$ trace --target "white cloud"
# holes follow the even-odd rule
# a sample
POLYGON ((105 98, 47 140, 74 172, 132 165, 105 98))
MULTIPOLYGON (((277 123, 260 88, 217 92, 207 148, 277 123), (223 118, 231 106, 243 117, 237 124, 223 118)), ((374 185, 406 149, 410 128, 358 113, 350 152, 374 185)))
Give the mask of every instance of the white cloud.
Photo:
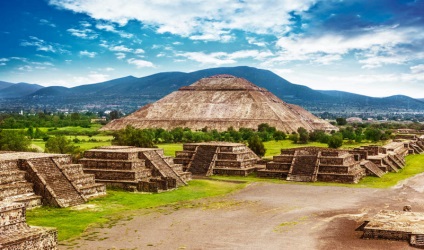
POLYGON ((142 54, 146 52, 144 50, 139 48, 140 49, 137 49, 133 52, 136 54, 142 54))
POLYGON ((138 68, 155 67, 155 65, 151 62, 139 59, 131 58, 126 61, 130 64, 136 65, 135 66, 138 68))
POLYGON ((232 53, 220 52, 211 53, 207 54, 203 52, 189 52, 179 53, 175 55, 186 58, 204 64, 220 65, 231 64, 235 64, 237 59, 242 59, 251 58, 257 60, 262 60, 269 57, 273 55, 270 51, 246 50, 237 51, 232 53))
POLYGON ((83 27, 87 28, 92 26, 89 22, 85 21, 80 21, 79 24, 83 27))
POLYGON ((377 68, 387 64, 401 64, 418 57, 406 49, 402 49, 398 46, 409 44, 415 40, 422 39, 422 35, 418 34, 417 30, 395 26, 389 27, 377 27, 365 29, 358 35, 347 35, 330 33, 316 36, 294 35, 279 38, 276 44, 280 51, 278 52, 279 56, 273 59, 274 62, 285 62, 297 60, 301 61, 305 60, 321 64, 329 64, 343 59, 343 57, 351 53, 355 53, 359 63, 363 65, 362 68, 377 68))
POLYGON ((109 79, 109 75, 99 73, 95 71, 91 71, 87 76, 73 76, 72 79, 72 83, 75 85, 88 84, 93 83, 97 83, 106 81, 109 79))
POLYGON ((56 25, 45 19, 40 19, 40 25, 44 25, 49 26, 55 28, 56 26, 56 25))
POLYGON ((92 30, 87 28, 83 29, 77 29, 71 28, 67 30, 71 35, 84 39, 90 39, 88 40, 96 39, 98 36, 98 34, 92 30))
POLYGON ((108 67, 103 70, 107 71, 113 71, 116 69, 109 67, 108 67))
POLYGON ((130 48, 127 48, 127 47, 123 45, 118 45, 120 46, 115 46, 109 47, 109 50, 119 52, 131 52, 134 50, 130 48))
POLYGON ((133 34, 127 33, 123 31, 118 31, 113 24, 107 23, 98 23, 97 25, 96 23, 96 28, 102 30, 104 30, 110 32, 115 33, 119 35, 124 38, 132 38, 133 36, 133 34))
POLYGON ((79 52, 80 56, 86 56, 90 58, 94 58, 97 54, 96 52, 90 52, 86 50, 82 51, 79 52))
POLYGON ((0 58, 0 62, 7 62, 11 60, 7 58, 0 58))
POLYGON ((418 64, 420 65, 411 66, 410 69, 412 74, 424 74, 424 64, 418 64))
POLYGON ((224 0, 207 1, 195 0, 153 1, 123 0, 119 1, 111 0, 49 0, 50 4, 79 13, 84 13, 95 19, 116 23, 123 26, 130 20, 139 20, 143 25, 152 27, 159 33, 170 33, 194 39, 211 40, 221 40, 228 41, 232 37, 227 33, 232 30, 240 30, 258 34, 286 33, 291 22, 291 13, 300 14, 310 8, 317 0, 280 1, 264 0, 246 1, 224 0))
POLYGON ((126 54, 121 52, 117 52, 119 53, 115 53, 115 54, 117 58, 117 59, 121 60, 125 58, 126 58, 126 54))
POLYGON ((266 47, 267 45, 267 43, 266 42, 260 41, 256 38, 254 37, 246 37, 247 42, 250 44, 251 44, 261 47, 266 47))
POLYGON ((56 53, 62 53, 60 54, 66 53, 70 53, 70 52, 62 47, 65 47, 57 43, 50 43, 43 40, 37 37, 31 36, 30 35, 30 40, 23 40, 20 44, 21 46, 26 47, 31 46, 36 47, 36 50, 39 51, 49 52, 56 53))

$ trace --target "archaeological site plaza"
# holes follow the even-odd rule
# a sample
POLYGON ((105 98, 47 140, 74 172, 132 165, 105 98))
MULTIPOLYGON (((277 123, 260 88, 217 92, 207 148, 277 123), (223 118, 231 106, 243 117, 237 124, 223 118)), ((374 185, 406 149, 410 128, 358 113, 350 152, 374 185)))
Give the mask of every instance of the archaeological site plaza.
MULTIPOLYGON (((105 146, 85 151, 82 158, 73 163, 71 155, 25 152, 0 152, 0 249, 56 249, 57 239, 57 230, 49 228, 32 227, 26 224, 26 210, 46 205, 63 208, 81 205, 94 198, 106 195, 106 187, 117 187, 127 191, 145 193, 158 193, 172 190, 188 185, 192 178, 204 178, 214 175, 237 176, 247 176, 251 174, 264 178, 275 178, 295 182, 331 182, 356 184, 365 176, 381 177, 390 172, 395 174, 405 167, 405 155, 424 153, 424 136, 400 135, 385 146, 365 146, 349 149, 336 149, 313 147, 282 149, 280 154, 268 159, 261 159, 243 143, 217 142, 183 143, 183 150, 176 151, 175 157, 165 156, 162 148, 141 148, 129 146, 105 146)), ((316 117, 301 107, 284 102, 265 89, 258 87, 244 79, 228 75, 218 75, 202 79, 140 109, 127 117, 115 120, 104 126, 102 130, 120 130, 130 125, 136 128, 157 128, 170 129, 178 127, 188 127, 194 130, 206 128, 222 131, 231 127, 235 129, 244 128, 257 129, 258 125, 265 123, 287 133, 296 132, 299 127, 303 127, 309 131, 321 130, 326 132, 337 131, 338 128, 316 117)), ((402 212, 384 210, 361 226, 364 238, 406 240, 413 246, 422 246, 424 243, 423 214, 408 211, 402 212)))

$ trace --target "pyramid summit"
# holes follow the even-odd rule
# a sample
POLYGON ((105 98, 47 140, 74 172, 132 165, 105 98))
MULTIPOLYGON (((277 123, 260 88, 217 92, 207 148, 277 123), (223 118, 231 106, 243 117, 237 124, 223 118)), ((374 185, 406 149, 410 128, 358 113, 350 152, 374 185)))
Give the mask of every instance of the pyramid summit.
POLYGON ((256 129, 259 124, 266 123, 287 133, 295 132, 300 126, 308 130, 322 130, 329 131, 338 129, 329 123, 318 118, 299 106, 286 103, 267 90, 259 87, 244 79, 229 75, 215 75, 210 77, 203 78, 188 86, 183 87, 155 102, 147 105, 126 117, 112 121, 101 129, 104 130, 116 130, 123 129, 128 125, 138 128, 155 128, 172 129, 178 127, 187 127, 193 130, 199 130, 205 127, 222 131, 226 130, 230 127, 237 129, 242 127, 256 129))

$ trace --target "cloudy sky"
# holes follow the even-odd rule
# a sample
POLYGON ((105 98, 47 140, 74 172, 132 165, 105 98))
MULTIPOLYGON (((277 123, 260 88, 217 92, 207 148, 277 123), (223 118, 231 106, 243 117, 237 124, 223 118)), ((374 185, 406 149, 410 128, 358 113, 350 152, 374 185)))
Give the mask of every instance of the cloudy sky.
POLYGON ((0 0, 0 81, 37 83, 44 86, 59 85, 67 87, 98 82, 130 75, 139 77, 166 71, 179 71, 188 72, 214 67, 246 65, 271 70, 291 82, 308 86, 314 89, 334 89, 375 96, 402 94, 424 99, 424 0, 274 0, 154 0, 149 1, 137 0, 0 0))

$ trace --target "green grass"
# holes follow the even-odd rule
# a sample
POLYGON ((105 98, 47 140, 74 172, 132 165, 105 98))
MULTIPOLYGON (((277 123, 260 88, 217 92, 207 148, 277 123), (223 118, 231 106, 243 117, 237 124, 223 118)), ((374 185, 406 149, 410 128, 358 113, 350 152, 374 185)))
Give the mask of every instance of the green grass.
POLYGON ((308 147, 312 146, 317 147, 328 147, 328 145, 323 143, 316 142, 312 142, 305 144, 296 144, 289 140, 283 140, 279 141, 272 141, 264 142, 264 145, 266 149, 265 158, 269 158, 275 155, 279 155, 281 151, 281 149, 293 148, 304 147, 308 147))
POLYGON ((157 144, 158 147, 164 150, 164 155, 169 156, 175 157, 175 151, 182 151, 183 149, 183 144, 181 143, 169 143, 165 144, 157 144))
POLYGON ((170 204, 178 204, 197 199, 228 194, 229 193, 245 187, 246 183, 234 183, 206 180, 191 180, 188 186, 181 187, 176 190, 155 194, 132 193, 118 190, 108 190, 108 195, 104 197, 95 199, 87 203, 88 208, 80 210, 76 210, 73 208, 61 208, 43 207, 27 211, 27 222, 31 225, 53 227, 57 228, 59 241, 61 241, 78 236, 91 226, 106 226, 120 219, 131 217, 131 212, 135 213, 141 209, 152 208, 170 204))

